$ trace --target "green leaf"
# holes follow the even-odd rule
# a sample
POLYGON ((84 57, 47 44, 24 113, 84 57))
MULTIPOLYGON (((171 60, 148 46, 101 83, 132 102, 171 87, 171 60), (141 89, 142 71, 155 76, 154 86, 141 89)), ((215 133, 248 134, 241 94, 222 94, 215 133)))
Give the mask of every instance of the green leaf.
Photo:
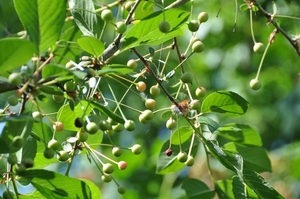
POLYGON ((14 0, 15 8, 18 15, 20 19, 30 38, 36 46, 36 51, 38 55, 39 55, 45 51, 55 43, 59 37, 65 20, 66 14, 66 1, 56 0, 34 0, 28 1, 18 0, 14 0))
POLYGON ((161 116, 160 114, 161 119, 166 120, 170 118, 171 116, 172 118, 172 111, 171 110, 167 110, 163 112, 162 112, 161 116))
POLYGON ((201 112, 204 113, 215 112, 224 114, 228 116, 236 116, 243 115, 247 110, 249 106, 249 103, 243 98, 239 95, 233 92, 229 91, 217 91, 207 96, 202 103, 201 112))
POLYGON ((27 62, 33 55, 35 51, 33 43, 27 40, 23 40, 18 38, 6 38, 0 40, 0 67, 2 72, 7 72, 13 70, 13 69, 18 67, 27 62))
POLYGON ((95 56, 96 57, 97 57, 103 52, 105 47, 103 43, 101 41, 94 37, 88 36, 84 36, 86 37, 79 38, 77 41, 80 47, 84 50, 90 54, 95 56))
POLYGON ((58 120, 63 123, 64 127, 65 130, 76 131, 79 129, 79 128, 75 126, 75 120, 77 117, 81 117, 80 118, 85 115, 89 115, 90 111, 91 113, 92 108, 88 101, 82 100, 76 105, 74 110, 72 110, 69 104, 67 104, 61 107, 58 112, 57 115, 59 117, 58 120))
POLYGON ((217 135, 220 136, 221 136, 229 140, 243 145, 262 146, 262 142, 261 138, 259 134, 256 130, 249 126, 248 125, 231 123, 232 124, 227 124, 217 129, 217 135))
POLYGON ((149 15, 153 13, 154 11, 154 4, 151 2, 145 1, 141 1, 137 7, 137 8, 134 13, 134 18, 137 20, 144 18, 149 15))
POLYGON ((76 24, 82 33, 87 36, 96 36, 96 27, 98 26, 97 17, 95 13, 95 9, 94 4, 92 0, 84 0, 86 1, 78 0, 68 0, 70 11, 73 17, 76 24))
MULTIPOLYGON (((180 146, 178 145, 171 145, 172 154, 171 156, 167 156, 165 153, 165 151, 169 148, 170 144, 170 140, 169 140, 165 142, 162 147, 158 158, 156 172, 159 174, 166 174, 179 171, 180 170, 185 167, 185 164, 178 161, 177 156, 177 155, 180 151, 180 146)), ((182 151, 188 153, 188 151, 190 147, 191 141, 191 136, 187 141, 181 144, 182 151)), ((195 155, 198 149, 198 145, 200 145, 196 142, 193 143, 192 153, 191 151, 192 156, 196 156, 195 155)))
POLYGON ((240 145, 236 143, 230 142, 223 146, 224 150, 228 150, 229 151, 239 153, 243 158, 244 162, 244 169, 250 169, 260 173, 266 171, 272 172, 271 171, 271 165, 270 161, 266 152, 262 147, 254 146, 250 146, 240 145))
POLYGON ((232 185, 232 181, 230 180, 220 180, 215 183, 215 188, 216 192, 220 199, 235 199, 234 197, 232 185))
POLYGON ((189 139, 190 139, 190 138, 193 133, 193 128, 192 128, 189 126, 182 126, 178 128, 177 128, 172 135, 172 144, 175 145, 180 145, 180 143, 184 143, 185 142, 189 139), (180 135, 180 139, 179 137, 180 135))
POLYGON ((264 178, 254 171, 250 170, 244 170, 244 181, 260 198, 265 199, 270 199, 268 198, 277 199, 284 199, 284 197, 277 192, 268 182, 266 182, 264 178))
POLYGON ((189 199, 196 199, 200 198, 207 199, 214 198, 215 193, 212 189, 211 191, 208 186, 203 182, 199 180, 191 178, 187 178, 189 179, 184 180, 182 184, 182 187, 185 191, 188 198, 189 199))
POLYGON ((248 10, 249 8, 247 4, 245 3, 244 3, 240 5, 240 10, 243 11, 243 12, 248 10))
POLYGON ((246 199, 247 197, 245 196, 245 192, 246 186, 243 182, 239 177, 235 175, 236 176, 233 176, 232 180, 232 184, 234 196, 235 199, 246 199))
POLYGON ((29 136, 27 139, 27 140, 22 150, 22 159, 31 158, 29 159, 34 159, 36 157, 37 147, 37 143, 35 139, 33 137, 29 136))
POLYGON ((106 115, 115 121, 119 123, 123 124, 125 123, 124 119, 115 113, 113 112, 107 107, 100 103, 93 101, 90 102, 93 107, 98 109, 98 110, 106 115))
POLYGON ((31 181, 31 183, 37 190, 42 195, 47 199, 68 198, 72 199, 77 198, 84 198, 89 199, 96 198, 100 198, 100 194, 96 192, 94 196, 93 191, 96 190, 95 186, 91 186, 91 183, 86 183, 86 180, 79 180, 75 178, 68 177, 52 171, 42 170, 37 169, 35 170, 29 170, 22 173, 21 176, 31 181), (96 195, 98 197, 93 197, 96 195))
POLYGON ((131 48, 143 45, 157 45, 183 34, 183 31, 179 28, 187 22, 190 13, 182 10, 170 9, 163 12, 162 11, 158 11, 150 15, 143 19, 131 28, 127 33, 122 44, 121 52, 127 50, 131 48), (164 19, 162 15, 165 15, 165 20, 169 22, 171 27, 170 31, 166 34, 161 32, 158 28, 160 22, 164 19))
POLYGON ((61 65, 51 64, 47 64, 44 68, 43 66, 42 75, 43 79, 45 79, 51 77, 65 76, 70 74, 71 73, 70 70, 69 70, 65 67, 61 65))
POLYGON ((222 164, 227 168, 233 171, 242 179, 242 178, 243 172, 242 174, 243 168, 243 158, 238 154, 223 150, 215 141, 209 140, 204 140, 205 145, 206 145, 213 156, 222 164))
POLYGON ((217 122, 208 117, 204 116, 200 116, 198 119, 198 122, 201 124, 206 124, 208 127, 211 133, 214 133, 220 126, 217 122))

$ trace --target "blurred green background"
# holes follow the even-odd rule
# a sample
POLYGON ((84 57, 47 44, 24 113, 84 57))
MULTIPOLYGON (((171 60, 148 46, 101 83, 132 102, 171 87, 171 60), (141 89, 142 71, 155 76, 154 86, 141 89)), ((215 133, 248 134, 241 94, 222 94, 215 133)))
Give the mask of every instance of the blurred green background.
MULTIPOLYGON (((222 1, 209 1, 199 0, 193 2, 194 6, 192 17, 196 18, 199 12, 206 11, 210 17, 207 23, 201 25, 197 35, 202 40, 206 47, 203 53, 193 55, 185 65, 186 70, 194 72, 197 84, 191 86, 194 91, 198 85, 204 86, 209 93, 219 90, 231 90, 243 96, 250 104, 249 110, 244 116, 236 118, 229 118, 218 115, 210 115, 221 124, 225 124, 233 122, 247 124, 255 128, 261 135, 264 146, 269 152, 274 173, 264 173, 263 175, 285 198, 299 198, 300 194, 300 146, 299 142, 300 136, 300 83, 299 78, 300 60, 298 55, 286 39, 280 34, 276 35, 275 43, 271 45, 264 61, 260 77, 262 88, 258 91, 251 90, 249 86, 250 80, 255 77, 262 56, 254 53, 252 49, 253 43, 250 31, 249 12, 238 11, 236 30, 233 34, 235 14, 235 1, 225 1, 218 17, 216 17, 222 1)), ((116 170, 114 177, 127 188, 127 192, 123 196, 117 193, 115 183, 105 184, 101 182, 101 175, 97 168, 89 164, 84 156, 78 156, 71 173, 73 176, 90 179, 99 185, 104 199, 113 198, 137 199, 141 198, 148 199, 185 198, 184 193, 180 186, 181 182, 187 176, 198 178, 212 186, 202 146, 201 145, 194 167, 184 169, 180 172, 163 176, 155 174, 156 162, 161 146, 169 137, 169 132, 165 127, 165 121, 161 120, 159 111, 151 124, 141 124, 137 121, 137 129, 133 132, 123 132, 114 137, 114 142, 124 147, 128 147, 137 142, 145 148, 140 156, 133 156, 129 151, 124 153, 119 160, 127 160, 129 166, 125 172, 116 170)), ((0 1, 0 37, 3 38, 14 35, 23 29, 14 10, 12 1, 0 1)), ((273 25, 268 25, 265 17, 258 13, 253 16, 254 33, 256 40, 267 44, 269 35, 274 29, 273 25)), ((275 2, 278 8, 278 15, 282 15, 300 17, 300 5, 298 1, 287 1, 279 0, 275 2)), ((300 34, 300 20, 281 18, 277 18, 282 28, 290 35, 295 36, 300 34)), ((211 159, 215 178, 220 180, 230 176, 232 174, 216 161, 211 159)), ((145 109, 141 96, 133 94, 127 97, 124 102, 140 110, 145 109)), ((184 51, 192 35, 185 26, 185 34, 177 39, 182 51, 184 51)), ((129 58, 137 58, 130 52, 125 52, 114 58, 112 62, 125 64, 129 58)), ((157 109, 167 107, 171 105, 166 96, 162 94, 155 98, 157 102, 157 109)), ((49 112, 55 112, 60 105, 52 101, 50 95, 48 100, 42 107, 49 112)), ((110 43, 113 38, 113 26, 109 26, 104 36, 106 44, 110 43)), ((174 51, 167 66, 167 72, 179 63, 174 51)), ((165 85, 171 92, 176 92, 169 87, 176 82, 180 74, 176 73, 165 85)), ((125 115, 130 119, 137 119, 139 114, 128 109, 124 108, 125 115)), ((272 12, 272 1, 258 1, 267 11, 272 12)), ((111 97, 103 81, 101 86, 105 96, 111 97)), ((156 83, 149 76, 146 80, 148 88, 156 83)), ((68 58, 78 62, 79 58, 70 53, 68 58)), ((103 148, 99 149, 110 156, 110 148, 103 148)), ((54 166, 62 171, 66 165, 60 164, 54 166)), ((1 97, 0 102, 1 108, 6 102, 5 98, 1 97)), ((189 11, 191 3, 187 3, 183 8, 189 11)), ((110 81, 112 87, 118 88, 118 83, 110 81)), ((59 139, 63 140, 68 134, 61 134, 59 139)), ((121 98, 123 93, 117 91, 117 98, 121 98)), ((137 48, 143 52, 147 52, 147 48, 137 48)), ((174 1, 166 0, 165 6, 174 1)), ((100 3, 110 3, 113 1, 103 1, 100 3)), ((62 65, 69 60, 61 60, 62 65)), ((139 69, 144 68, 139 61, 139 69)), ((154 60, 159 58, 158 54, 154 56, 154 60)), ((155 50, 161 46, 153 46, 155 50)), ((146 90, 145 95, 151 97, 146 90)), ((238 6, 244 2, 238 1, 238 6)), ((8 96, 7 92, 1 96, 8 96)))

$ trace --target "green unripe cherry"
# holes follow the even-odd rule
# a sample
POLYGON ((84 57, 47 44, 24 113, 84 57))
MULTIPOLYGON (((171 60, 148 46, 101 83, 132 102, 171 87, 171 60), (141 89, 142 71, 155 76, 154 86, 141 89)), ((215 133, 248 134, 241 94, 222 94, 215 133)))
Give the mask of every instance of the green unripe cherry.
POLYGON ((154 115, 152 111, 150 110, 147 110, 143 111, 141 115, 147 120, 148 120, 148 121, 153 119, 154 115))
POLYGON ((5 190, 2 195, 3 199, 14 199, 14 193, 13 192, 9 190, 5 190))
POLYGON ((135 130, 136 126, 134 122, 135 121, 130 120, 126 120, 124 124, 124 128, 128 131, 132 131, 135 130))
POLYGON ((204 49, 205 48, 204 44, 200 41, 195 41, 192 45, 192 51, 196 53, 201 53, 204 49))
POLYGON ((199 13, 198 17, 198 21, 201 23, 202 23, 206 22, 209 18, 209 16, 207 12, 203 12, 199 13))
POLYGON ((118 191, 120 194, 124 194, 126 192, 126 188, 122 186, 118 186, 118 191))
POLYGON ((89 134, 95 134, 99 129, 98 125, 94 122, 90 122, 86 125, 86 129, 89 134))
POLYGON ((17 157, 14 153, 13 153, 9 154, 9 155, 7 159, 8 163, 12 165, 18 164, 17 163, 18 160, 17 157))
POLYGON ((88 138, 88 133, 84 131, 81 131, 81 130, 77 132, 77 135, 78 141, 83 142, 85 142, 88 138))
POLYGON ((195 32, 198 31, 199 27, 199 22, 195 20, 190 20, 192 21, 188 22, 188 28, 191 32, 195 32))
POLYGON ((198 87, 195 92, 196 96, 199 97, 204 97, 207 93, 206 89, 203 87, 198 87))
POLYGON ((112 153, 115 157, 120 157, 122 154, 122 149, 119 147, 115 146, 114 148, 113 146, 112 153))
POLYGON ((187 166, 193 166, 194 164, 194 157, 190 156, 189 155, 185 163, 187 166))
POLYGON ((60 103, 64 100, 64 96, 62 95, 52 95, 52 98, 55 102, 60 103))
POLYGON ((103 174, 101 177, 102 181, 105 182, 110 182, 112 180, 112 176, 108 174, 103 174))
POLYGON ((63 162, 67 161, 70 157, 69 153, 67 151, 61 150, 60 152, 59 150, 58 159, 59 161, 63 162))
POLYGON ((48 159, 50 159, 54 157, 55 153, 55 151, 54 150, 50 148, 46 148, 43 153, 44 157, 48 159))
POLYGON ((159 25, 159 30, 163 33, 168 33, 170 29, 170 24, 166 21, 161 21, 159 25))
POLYGON ((126 1, 125 5, 124 3, 124 8, 128 11, 130 11, 135 2, 133 1, 126 1))
POLYGON ((112 126, 110 122, 105 120, 101 120, 99 124, 99 128, 104 131, 109 130, 113 129, 112 128, 112 126))
POLYGON ((8 82, 13 85, 17 86, 21 84, 22 80, 22 77, 20 73, 11 73, 8 78, 8 82))
POLYGON ((142 151, 142 146, 139 144, 135 144, 130 148, 133 154, 137 155, 141 153, 142 151))
POLYGON ((201 106, 201 102, 199 100, 195 100, 195 99, 191 101, 189 105, 190 108, 194 110, 199 110, 201 106))
POLYGON ((180 79, 182 79, 180 80, 184 83, 191 83, 193 81, 193 77, 192 73, 188 72, 186 72, 182 74, 180 79))
POLYGON ((12 143, 12 146, 18 149, 22 148, 24 144, 24 140, 22 136, 15 136, 13 139, 11 145, 12 143))
POLYGON ((255 78, 256 79, 252 79, 250 82, 250 87, 254 90, 259 90, 261 88, 261 84, 260 80, 255 78))
POLYGON ((16 106, 19 102, 19 98, 15 95, 12 95, 8 97, 7 100, 8 104, 12 106, 16 106))
POLYGON ((145 82, 141 81, 140 81, 136 83, 136 89, 140 92, 144 92, 146 90, 146 86, 145 82))
POLYGON ((51 139, 48 143, 47 147, 54 150, 55 151, 59 149, 60 148, 60 144, 57 140, 53 139, 51 139))
POLYGON ((133 69, 137 68, 138 64, 137 63, 134 59, 130 59, 129 61, 128 59, 127 65, 128 67, 133 69))
POLYGON ((116 23, 116 29, 115 27, 116 31, 117 32, 121 34, 125 33, 127 29, 127 28, 126 24, 122 21, 120 21, 116 23))
POLYGON ((71 92, 75 91, 76 87, 76 86, 75 82, 71 81, 69 81, 64 84, 64 88, 66 92, 71 92))
POLYGON ((108 163, 104 163, 106 164, 103 164, 103 172, 107 174, 110 174, 114 172, 114 168, 112 164, 108 163))
POLYGON ((112 130, 116 131, 114 132, 119 132, 123 131, 124 127, 123 124, 119 123, 117 124, 112 126, 112 130))
POLYGON ((156 106, 156 101, 153 99, 150 98, 145 100, 145 104, 146 108, 151 110, 155 108, 156 106))
POLYGON ((174 118, 169 118, 171 119, 168 119, 166 123, 166 127, 171 130, 175 128, 177 124, 176 125, 176 120, 172 119, 174 118))
POLYGON ((42 121, 42 115, 39 111, 36 111, 32 112, 32 117, 34 118, 34 122, 36 122, 37 123, 42 121))
POLYGON ((160 93, 160 87, 157 85, 153 85, 150 89, 150 91, 149 91, 152 96, 158 96, 160 93))
POLYGON ((21 163, 22 164, 16 164, 14 168, 16 173, 18 174, 26 171, 26 169, 25 165, 21 163))
POLYGON ((186 153, 184 152, 179 152, 177 156, 178 161, 183 163, 186 162, 188 157, 186 153))
POLYGON ((259 54, 260 54, 264 53, 265 49, 265 47, 263 43, 259 42, 257 43, 255 43, 253 47, 253 51, 259 54))
POLYGON ((106 9, 101 12, 101 16, 102 20, 106 21, 107 22, 114 20, 113 19, 113 14, 111 10, 107 9, 106 9))

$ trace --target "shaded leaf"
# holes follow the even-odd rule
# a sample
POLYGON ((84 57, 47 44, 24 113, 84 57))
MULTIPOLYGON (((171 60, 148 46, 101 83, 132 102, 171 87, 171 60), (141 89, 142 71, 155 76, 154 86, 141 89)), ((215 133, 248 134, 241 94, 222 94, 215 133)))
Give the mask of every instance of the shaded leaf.
POLYGON ((216 192, 220 199, 234 199, 233 189, 232 185, 232 181, 230 180, 220 180, 215 183, 215 188, 216 192))
POLYGON ((207 199, 213 198, 215 194, 215 191, 209 189, 209 187, 203 182, 199 180, 191 178, 187 178, 189 179, 184 180, 182 184, 182 187, 185 191, 188 198, 189 199, 196 199, 200 198, 207 199))
POLYGON ((39 56, 42 53, 54 44, 60 36, 63 25, 65 20, 66 14, 66 1, 56 0, 34 0, 28 1, 18 0, 14 0, 15 8, 21 21, 23 25, 30 37, 30 38, 36 46, 36 51, 39 56))
POLYGON ((220 126, 217 122, 208 117, 204 116, 201 116, 198 118, 198 122, 201 124, 206 124, 208 127, 211 133, 214 133, 220 126))
POLYGON ((201 112, 204 113, 215 112, 224 114, 228 116, 236 116, 243 115, 247 110, 249 106, 249 103, 243 98, 239 95, 233 92, 229 91, 217 91, 207 96, 202 103, 201 112))
POLYGON ((42 74, 43 79, 45 79, 51 77, 65 76, 71 74, 70 70, 68 70, 65 66, 53 64, 47 64, 47 65, 43 67, 42 74))
POLYGON ((27 62, 33 55, 35 51, 33 43, 27 40, 22 40, 18 38, 6 38, 0 40, 0 67, 2 72, 6 72, 11 71, 15 68, 19 67, 23 64, 27 62))
POLYGON ((125 123, 124 119, 115 113, 113 112, 107 107, 100 103, 94 101, 90 101, 90 103, 93 107, 98 109, 98 110, 106 115, 115 121, 119 123, 123 124, 125 123))
POLYGON ((98 75, 113 74, 120 74, 122 75, 127 74, 134 71, 133 70, 133 69, 128 67, 124 65, 110 65, 106 67, 104 67, 100 70, 96 71, 97 76, 98 75))
POLYGON ((232 185, 234 197, 236 199, 246 199, 247 197, 245 195, 245 191, 246 187, 245 185, 238 176, 233 176, 232 181, 232 185))

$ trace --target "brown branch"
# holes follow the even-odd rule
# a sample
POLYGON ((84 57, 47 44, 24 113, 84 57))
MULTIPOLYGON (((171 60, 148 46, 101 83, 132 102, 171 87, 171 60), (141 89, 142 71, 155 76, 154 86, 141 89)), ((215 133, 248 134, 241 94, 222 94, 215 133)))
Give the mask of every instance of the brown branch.
POLYGON ((268 23, 270 23, 276 28, 278 32, 282 33, 283 36, 289 41, 296 51, 299 56, 300 56, 300 50, 296 39, 291 38, 276 22, 274 19, 274 16, 266 11, 266 10, 263 9, 259 3, 255 2, 254 1, 254 5, 258 7, 259 11, 268 19, 268 23))

